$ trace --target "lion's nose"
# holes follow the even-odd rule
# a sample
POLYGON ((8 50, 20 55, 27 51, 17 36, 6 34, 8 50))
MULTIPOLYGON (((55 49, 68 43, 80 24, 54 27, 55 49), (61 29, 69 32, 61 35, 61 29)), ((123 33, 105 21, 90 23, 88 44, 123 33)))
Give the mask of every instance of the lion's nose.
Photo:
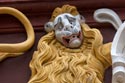
POLYGON ((79 32, 80 31, 76 28, 73 28, 73 34, 78 34, 79 32))
POLYGON ((73 29, 74 28, 70 25, 66 25, 65 27, 65 31, 72 31, 73 29))

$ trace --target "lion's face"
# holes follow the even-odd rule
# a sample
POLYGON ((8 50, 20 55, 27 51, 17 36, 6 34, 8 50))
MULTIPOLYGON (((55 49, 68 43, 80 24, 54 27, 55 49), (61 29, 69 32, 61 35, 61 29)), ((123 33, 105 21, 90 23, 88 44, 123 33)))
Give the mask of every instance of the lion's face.
POLYGON ((62 14, 56 17, 54 21, 54 25, 55 35, 56 39, 60 42, 65 46, 71 48, 77 48, 81 45, 83 38, 81 28, 79 21, 79 19, 71 15, 72 14, 64 13, 66 14, 62 14))

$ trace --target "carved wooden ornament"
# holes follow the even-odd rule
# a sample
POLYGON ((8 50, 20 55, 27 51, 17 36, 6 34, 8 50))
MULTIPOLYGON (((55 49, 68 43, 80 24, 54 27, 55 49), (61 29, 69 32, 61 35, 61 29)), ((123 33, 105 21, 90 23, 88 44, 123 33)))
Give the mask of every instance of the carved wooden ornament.
POLYGON ((113 11, 109 9, 100 9, 96 11, 95 14, 95 19, 99 22, 108 22, 112 24, 117 30, 117 31, 113 40, 111 48, 112 65, 113 70, 112 73, 112 83, 125 83, 125 55, 124 57, 125 53, 125 21, 123 24, 122 22, 117 14, 113 11))
POLYGON ((114 38, 112 45, 111 53, 112 55, 112 59, 113 73, 112 83, 125 83, 125 21, 124 23, 120 25, 118 30, 114 38))
POLYGON ((75 6, 65 5, 60 8, 58 6, 53 12, 50 21, 45 24, 45 29, 48 33, 40 39, 38 44, 37 51, 34 52, 33 57, 30 63, 30 67, 32 75, 28 83, 103 83, 104 72, 106 68, 107 68, 111 65, 111 61, 110 52, 111 43, 105 44, 102 43, 103 41, 102 35, 100 34, 99 30, 95 29, 96 28, 91 29, 85 22, 84 18, 79 14, 75 6))
POLYGON ((0 44, 0 61, 1 61, 7 57, 12 57, 20 55, 30 48, 31 48, 32 44, 33 46, 35 36, 34 35, 34 31, 32 26, 30 22, 26 16, 22 13, 16 9, 9 7, 0 7, 0 14, 7 14, 11 15, 15 17, 24 25, 27 35, 27 40, 24 41, 24 42, 13 44, 4 43, 0 44))

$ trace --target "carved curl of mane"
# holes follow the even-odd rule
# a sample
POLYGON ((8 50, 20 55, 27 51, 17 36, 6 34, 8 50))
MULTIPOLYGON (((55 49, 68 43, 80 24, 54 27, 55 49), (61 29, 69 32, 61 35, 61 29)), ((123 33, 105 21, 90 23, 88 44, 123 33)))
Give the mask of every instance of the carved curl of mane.
POLYGON ((66 5, 62 6, 62 8, 57 7, 57 9, 56 7, 52 14, 50 21, 54 21, 55 18, 59 15, 65 13, 69 13, 74 16, 79 14, 75 6, 66 5))

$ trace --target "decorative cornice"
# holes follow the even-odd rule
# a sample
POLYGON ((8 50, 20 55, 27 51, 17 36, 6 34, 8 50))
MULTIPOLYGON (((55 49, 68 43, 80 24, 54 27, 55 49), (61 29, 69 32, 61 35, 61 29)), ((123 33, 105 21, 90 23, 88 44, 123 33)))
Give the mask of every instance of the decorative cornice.
MULTIPOLYGON (((78 1, 74 0, 70 1, 65 0, 61 1, 57 0, 44 0, 40 1, 34 0, 20 0, 16 1, 1 0, 0 3, 0 7, 6 6, 13 7, 19 10, 25 14, 30 20, 33 26, 35 31, 42 31, 43 29, 43 25, 48 21, 50 17, 52 12, 54 9, 55 8, 59 6, 60 7, 64 4, 69 4, 73 5, 77 7, 80 13, 80 14, 84 16, 86 20, 86 23, 90 25, 90 27, 96 27, 98 28, 103 26, 104 27, 113 27, 109 24, 100 24, 95 22, 93 18, 93 14, 96 9, 101 8, 110 8, 117 12, 122 20, 124 20, 125 18, 125 4, 124 6, 125 1, 124 0, 120 1, 116 0, 109 0, 108 2, 104 0, 103 1, 97 0, 76 0, 78 1)), ((17 32, 21 32, 25 31, 21 24, 13 17, 8 15, 0 15, 0 33, 17 32)))

